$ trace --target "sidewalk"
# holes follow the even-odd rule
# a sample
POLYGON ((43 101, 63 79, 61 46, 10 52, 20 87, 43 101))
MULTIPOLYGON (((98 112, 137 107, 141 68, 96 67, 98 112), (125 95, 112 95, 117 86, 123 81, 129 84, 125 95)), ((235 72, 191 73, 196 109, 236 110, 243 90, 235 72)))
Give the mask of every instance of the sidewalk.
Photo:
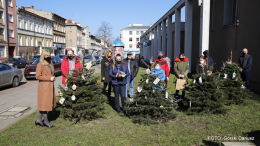
MULTIPOLYGON (((36 85, 29 86, 25 88, 11 92, 7 94, 0 96, 0 113, 4 113, 2 112, 13 107, 29 107, 31 108, 27 110, 20 116, 19 117, 9 116, 9 118, 2 116, 0 116, 0 131, 1 131, 7 127, 18 121, 27 115, 28 115, 36 111, 37 109, 37 96, 38 84, 34 84, 36 85)), ((57 88, 60 83, 61 86, 62 76, 58 76, 60 77, 57 77, 55 83, 54 82, 56 95, 57 97, 59 89, 57 88)), ((32 121, 32 125, 34 122, 35 121, 32 121)))

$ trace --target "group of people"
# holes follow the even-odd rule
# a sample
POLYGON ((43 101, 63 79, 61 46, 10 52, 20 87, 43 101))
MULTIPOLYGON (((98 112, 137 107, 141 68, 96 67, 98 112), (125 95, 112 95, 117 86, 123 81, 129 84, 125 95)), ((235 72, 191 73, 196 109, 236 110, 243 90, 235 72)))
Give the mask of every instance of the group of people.
MULTIPOLYGON (((121 55, 117 54, 113 62, 112 51, 107 51, 105 54, 105 59, 102 60, 101 65, 101 79, 104 84, 103 91, 105 93, 107 86, 108 88, 107 96, 110 101, 112 100, 111 95, 112 86, 115 96, 115 105, 118 113, 122 112, 121 111, 119 101, 119 95, 121 96, 122 108, 124 111, 126 98, 128 97, 128 83, 130 87, 129 94, 130 98, 134 96, 134 87, 133 87, 135 79, 139 70, 139 66, 137 61, 132 58, 132 53, 130 52, 127 53, 127 58, 123 59, 121 55)), ((54 82, 56 78, 54 74, 54 68, 51 57, 51 53, 47 50, 43 50, 41 54, 40 61, 37 65, 36 72, 36 79, 39 80, 37 99, 39 113, 38 118, 35 122, 35 125, 44 126, 50 128, 55 127, 50 124, 48 119, 47 112, 53 110, 56 106, 55 91, 54 86, 54 82), (42 118, 44 119, 42 122, 42 118)), ((160 74, 159 79, 166 82, 166 89, 168 84, 170 72, 170 60, 162 51, 158 51, 158 58, 153 62, 152 67, 152 71, 148 70, 147 69, 147 73, 154 74, 160 74)), ((67 53, 68 55, 63 60, 61 65, 62 77, 62 84, 65 84, 65 80, 67 76, 73 75, 73 70, 82 69, 81 60, 75 55, 73 50, 69 50, 67 53)), ((175 76, 174 83, 179 79, 184 79, 188 83, 189 60, 184 53, 180 53, 178 57, 175 58, 174 69, 175 76)), ((250 85, 249 83, 251 70, 252 60, 253 62, 252 56, 248 54, 248 49, 244 48, 242 53, 243 53, 238 62, 241 74, 242 79, 246 82, 247 88, 250 89, 250 85)), ((204 51, 203 53, 204 55, 199 57, 199 62, 196 68, 197 73, 209 73, 213 71, 213 59, 209 55, 209 51, 204 51), (206 64, 211 67, 205 70, 205 66, 206 64)), ((185 96, 185 87, 182 91, 182 100, 185 96)), ((176 101, 179 97, 179 90, 176 90, 176 101)))

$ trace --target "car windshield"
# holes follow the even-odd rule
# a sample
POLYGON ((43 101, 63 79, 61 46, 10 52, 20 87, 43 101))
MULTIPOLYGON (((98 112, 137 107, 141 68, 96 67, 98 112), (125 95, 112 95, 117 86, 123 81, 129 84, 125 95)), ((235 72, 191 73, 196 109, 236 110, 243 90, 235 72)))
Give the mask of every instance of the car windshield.
POLYGON ((37 59, 31 64, 36 65, 40 62, 40 61, 39 57, 38 59, 37 59))
POLYGON ((85 56, 84 59, 89 59, 93 56, 85 56))

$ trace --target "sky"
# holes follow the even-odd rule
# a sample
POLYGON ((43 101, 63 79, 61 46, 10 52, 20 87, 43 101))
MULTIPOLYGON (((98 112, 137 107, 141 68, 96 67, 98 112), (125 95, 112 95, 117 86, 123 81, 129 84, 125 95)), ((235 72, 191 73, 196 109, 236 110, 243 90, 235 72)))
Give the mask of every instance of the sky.
MULTIPOLYGON (((103 20, 104 21, 109 22, 112 27, 112 35, 114 39, 120 36, 121 30, 123 28, 129 27, 129 23, 134 24, 142 24, 145 26, 149 26, 157 21, 175 5, 179 0, 118 0, 16 0, 17 7, 21 8, 21 6, 27 7, 33 5, 35 9, 41 9, 45 11, 49 11, 57 14, 62 17, 66 19, 71 19, 79 23, 84 26, 88 26, 89 28, 90 34, 95 35, 103 20)), ((185 17, 185 7, 181 11, 181 21, 183 21, 185 17)))

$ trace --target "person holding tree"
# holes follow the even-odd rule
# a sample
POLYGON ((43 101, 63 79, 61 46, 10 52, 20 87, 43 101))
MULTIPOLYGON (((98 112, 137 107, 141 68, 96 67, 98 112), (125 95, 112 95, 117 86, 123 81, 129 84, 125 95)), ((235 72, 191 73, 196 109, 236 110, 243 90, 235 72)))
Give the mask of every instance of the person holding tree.
POLYGON ((114 90, 115 98, 115 105, 118 113, 121 113, 119 101, 119 95, 121 95, 122 110, 123 108, 123 111, 125 107, 126 95, 126 90, 127 78, 129 75, 128 67, 122 60, 122 56, 119 54, 117 54, 116 57, 116 61, 110 67, 109 76, 112 77, 112 85, 114 90))
POLYGON ((61 64, 61 70, 63 75, 62 76, 62 84, 65 84, 65 80, 67 76, 71 76, 73 72, 74 69, 77 70, 81 68, 82 70, 82 66, 80 62, 81 62, 80 58, 78 58, 75 54, 74 56, 74 51, 72 50, 70 50, 67 52, 68 56, 66 56, 63 60, 61 64))
POLYGON ((109 75, 110 66, 113 64, 112 55, 112 51, 108 51, 105 53, 105 57, 106 58, 102 59, 101 64, 101 69, 102 81, 104 84, 103 91, 104 95, 107 87, 108 85, 108 92, 107 94, 108 100, 113 100, 109 97, 111 96, 112 80, 110 76, 109 75))
POLYGON ((251 89, 250 86, 250 82, 249 84, 250 80, 251 68, 253 59, 251 55, 248 54, 248 49, 246 48, 244 48, 242 52, 242 56, 239 59, 238 63, 240 68, 241 76, 242 80, 246 82, 247 89, 251 89))
POLYGON ((134 85, 133 87, 135 79, 135 78, 139 70, 139 68, 138 64, 132 57, 132 52, 128 52, 127 54, 127 58, 123 61, 128 67, 129 72, 129 76, 127 77, 126 92, 126 99, 128 96, 128 92, 127 87, 128 89, 128 83, 130 86, 130 98, 132 98, 134 94, 133 95, 134 89, 134 85))
POLYGON ((205 58, 202 54, 199 58, 199 61, 196 67, 196 73, 199 74, 205 74, 206 73, 205 69, 206 70, 205 66, 207 65, 206 62, 205 58))
POLYGON ((35 125, 44 126, 45 126, 49 128, 55 127, 51 125, 48 119, 47 113, 48 111, 52 111, 56 106, 56 101, 54 87, 54 82, 56 79, 54 75, 54 68, 53 64, 51 60, 51 54, 49 51, 43 50, 40 57, 40 61, 37 65, 36 72, 36 79, 39 80, 38 91, 37 96, 37 100, 39 113, 38 118, 35 122, 35 125), (44 119, 43 123, 42 121, 42 116, 44 119))
MULTIPOLYGON (((154 64, 154 69, 153 67, 152 71, 147 70, 147 74, 158 75, 159 75, 158 78, 163 81, 165 81, 166 77, 165 75, 165 71, 160 67, 160 62, 158 61, 157 60, 154 64)), ((163 90, 163 87, 154 87, 155 89, 159 89, 163 90)))
MULTIPOLYGON (((181 53, 178 58, 177 56, 175 59, 174 69, 175 73, 175 79, 174 81, 176 84, 177 80, 178 79, 185 79, 187 84, 188 82, 188 78, 189 66, 189 62, 187 56, 186 58, 184 53, 181 53)), ((176 100, 180 99, 179 98, 179 90, 176 90, 176 100)), ((182 92, 182 99, 184 99, 185 95, 185 87, 184 90, 182 92)))

